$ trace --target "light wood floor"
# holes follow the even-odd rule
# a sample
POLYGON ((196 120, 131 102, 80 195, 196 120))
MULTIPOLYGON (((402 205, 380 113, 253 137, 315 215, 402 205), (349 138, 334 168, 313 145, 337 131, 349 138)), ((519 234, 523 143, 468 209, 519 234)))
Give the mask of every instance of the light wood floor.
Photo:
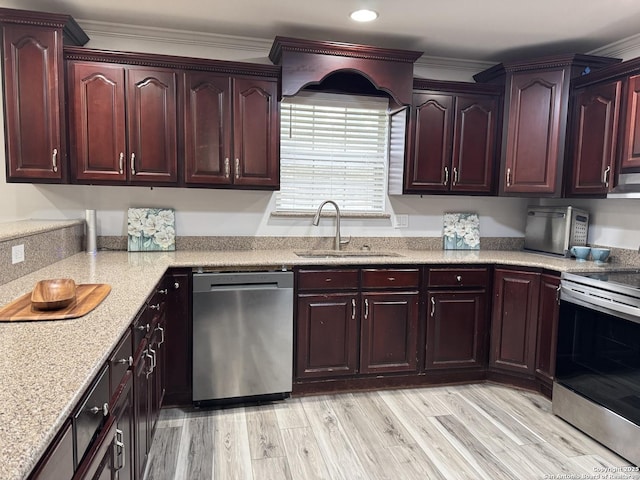
POLYGON ((491 384, 440 387, 294 398, 275 404, 219 410, 164 410, 159 421, 146 475, 147 480, 242 480, 385 479, 401 480, 510 479, 517 480, 563 478, 640 478, 638 474, 617 471, 616 476, 597 476, 604 468, 626 466, 627 462, 552 414, 550 401, 540 395, 491 384))

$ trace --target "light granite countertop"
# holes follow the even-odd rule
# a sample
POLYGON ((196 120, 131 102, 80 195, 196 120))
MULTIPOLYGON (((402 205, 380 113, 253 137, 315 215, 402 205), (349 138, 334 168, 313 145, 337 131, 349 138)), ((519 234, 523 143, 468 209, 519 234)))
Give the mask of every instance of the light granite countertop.
POLYGON ((21 220, 19 221, 15 221, 0 223, 0 242, 53 230, 62 228, 77 224, 84 223, 84 220, 21 220))
POLYGON ((74 279, 76 283, 106 283, 112 286, 111 294, 94 311, 79 319, 59 321, 0 323, 0 480, 16 480, 26 478, 107 358, 113 348, 168 267, 202 267, 206 269, 277 269, 299 265, 316 265, 497 264, 536 267, 559 271, 607 270, 611 266, 599 267, 592 262, 577 263, 573 260, 514 251, 425 251, 409 250, 394 252, 402 255, 394 257, 301 258, 292 251, 274 250, 252 251, 190 251, 135 253, 119 252, 101 252, 94 256, 81 253, 0 286, 0 305, 4 305, 32 289, 36 282, 43 279, 64 277, 74 279))

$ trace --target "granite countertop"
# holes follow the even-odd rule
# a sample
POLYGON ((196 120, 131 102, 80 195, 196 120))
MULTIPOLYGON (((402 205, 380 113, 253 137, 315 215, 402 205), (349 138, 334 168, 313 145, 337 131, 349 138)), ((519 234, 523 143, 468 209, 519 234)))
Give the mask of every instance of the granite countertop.
POLYGON ((85 222, 82 220, 22 220, 18 221, 15 221, 0 223, 0 241, 6 241, 26 236, 62 228, 78 224, 85 222))
POLYGON ((331 258, 301 258, 292 251, 275 250, 253 251, 190 251, 135 253, 119 252, 101 252, 94 256, 80 253, 1 286, 0 291, 0 305, 4 305, 32 289, 36 282, 43 279, 64 277, 74 279, 76 283, 106 283, 112 286, 111 294, 94 311, 79 319, 57 321, 0 323, 0 448, 0 479, 17 480, 27 476, 74 407, 130 323, 168 267, 202 267, 206 269, 248 268, 263 269, 278 269, 297 265, 466 264, 498 264, 544 268, 559 271, 608 270, 610 266, 599 267, 592 262, 578 263, 572 260, 522 252, 504 251, 425 251, 409 250, 394 252, 402 256, 331 258))

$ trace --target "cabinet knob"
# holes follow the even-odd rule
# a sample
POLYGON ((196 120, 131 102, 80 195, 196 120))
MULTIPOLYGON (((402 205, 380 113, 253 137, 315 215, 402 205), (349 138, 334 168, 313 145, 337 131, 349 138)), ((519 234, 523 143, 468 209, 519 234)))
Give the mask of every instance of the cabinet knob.
POLYGON ((176 289, 176 290, 180 288, 180 283, 178 282, 174 282, 174 289, 176 289))
POLYGON ((153 310, 160 310, 160 305, 159 303, 154 305, 153 304, 148 306, 150 307, 149 308, 153 310))
POLYGON ((159 289, 157 292, 160 294, 164 294, 164 295, 168 294, 168 289, 166 288, 164 289, 159 289))
POLYGON ((459 275, 457 275, 456 278, 457 282, 461 283, 460 282, 462 281, 462 277, 459 275))
POLYGON ((127 358, 123 358, 115 361, 116 364, 128 364, 128 365, 130 368, 133 364, 133 358, 134 357, 130 356, 127 358))
POLYGON ((109 407, 108 403, 104 403, 101 407, 95 406, 89 409, 88 411, 95 415, 99 413, 101 411, 104 417, 108 416, 109 412, 109 407))

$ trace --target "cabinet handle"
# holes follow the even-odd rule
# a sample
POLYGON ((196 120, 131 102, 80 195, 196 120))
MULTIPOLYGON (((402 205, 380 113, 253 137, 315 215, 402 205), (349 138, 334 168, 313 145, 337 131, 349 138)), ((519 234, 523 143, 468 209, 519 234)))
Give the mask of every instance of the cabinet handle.
POLYGON ((510 187, 511 185, 511 168, 507 168, 506 177, 506 181, 507 187, 510 187))
POLYGON ((603 182, 608 189, 609 186, 609 178, 611 167, 609 166, 607 166, 603 173, 603 182))
POLYGON ((125 459, 126 454, 123 431, 119 429, 116 429, 116 435, 114 441, 114 445, 115 449, 114 456, 116 459, 120 460, 115 468, 115 472, 125 467, 126 457, 125 459))
POLYGON ((113 363, 120 364, 128 364, 128 365, 130 368, 133 364, 133 358, 134 357, 130 356, 127 358, 123 358, 119 360, 117 360, 113 363))
POLYGON ((145 350, 145 356, 150 359, 151 363, 151 364, 148 370, 145 375, 147 379, 154 370, 155 366, 155 351, 149 348, 149 349, 145 350), (154 354, 153 356, 148 352, 152 352, 154 354))
POLYGON ((458 171, 457 167, 453 167, 453 184, 454 186, 458 183, 458 179, 459 175, 458 176, 458 171))
POLYGON ((176 289, 176 290, 180 288, 180 283, 178 282, 174 282, 174 289, 176 289))
POLYGON ((225 178, 230 178, 230 164, 228 156, 226 159, 225 157, 224 164, 225 178))
POLYGON ((352 312, 351 319, 354 320, 355 320, 356 312, 356 302, 354 298, 353 297, 351 301, 352 307, 352 312))
POLYGON ((136 175, 135 162, 135 153, 131 153, 131 171, 132 175, 136 175))
POLYGON ((557 289, 556 290, 556 300, 558 305, 560 305, 560 299, 561 289, 561 285, 558 285, 557 289))
POLYGON ((447 185, 449 181, 449 171, 447 166, 445 166, 444 169, 444 173, 445 177, 444 180, 443 185, 447 185))
POLYGON ((434 297, 433 296, 430 298, 431 306, 431 311, 430 316, 433 317, 434 317, 435 313, 435 309, 436 305, 434 297))
POLYGON ((235 161, 235 178, 238 179, 240 178, 240 165, 239 158, 236 158, 235 161))
POLYGON ((101 407, 95 406, 88 410, 90 412, 95 415, 99 413, 101 411, 104 417, 108 416, 109 412, 109 407, 108 403, 104 403, 101 407))
POLYGON ((368 319, 369 313, 369 304, 368 299, 365 299, 365 309, 364 318, 367 319, 368 319))
POLYGON ((124 173, 124 153, 122 152, 120 152, 119 159, 119 173, 122 174, 124 173))
POLYGON ((164 343, 165 339, 164 329, 159 324, 156 328, 156 331, 160 331, 161 335, 161 340, 158 344, 157 346, 159 347, 164 343))
POLYGON ((57 158, 58 154, 58 150, 55 148, 54 147, 52 154, 52 164, 53 172, 57 172, 58 171, 57 158))

